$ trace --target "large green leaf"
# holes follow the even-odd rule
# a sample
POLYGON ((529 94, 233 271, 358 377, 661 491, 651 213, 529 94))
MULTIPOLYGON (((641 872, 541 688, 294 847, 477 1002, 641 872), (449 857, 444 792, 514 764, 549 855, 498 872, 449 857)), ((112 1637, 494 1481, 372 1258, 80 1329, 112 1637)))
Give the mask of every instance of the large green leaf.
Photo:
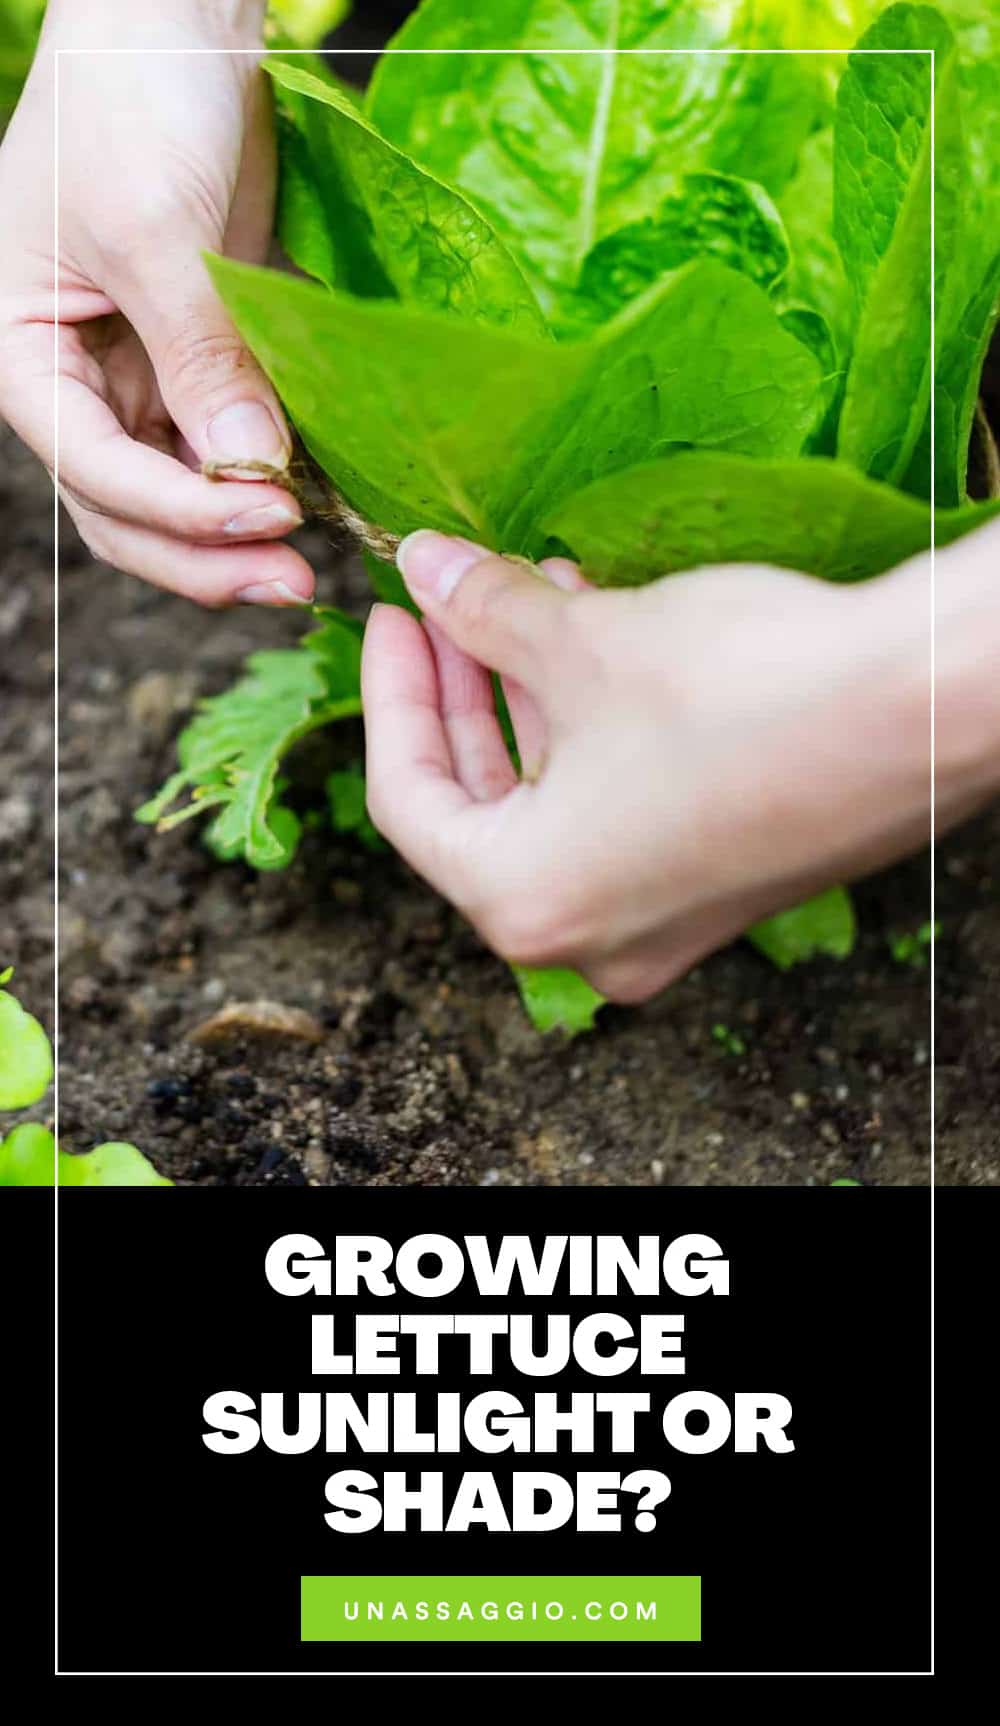
POLYGON ((752 282, 717 262, 707 261, 674 272, 632 305, 594 340, 581 384, 562 401, 535 448, 511 472, 509 513, 504 522, 504 547, 537 555, 545 538, 539 527, 562 499, 602 475, 687 445, 708 446, 762 456, 797 453, 815 420, 823 375, 815 356, 783 327, 767 295, 752 282))
POLYGON ((293 260, 328 283, 364 294, 389 293, 460 315, 538 334, 547 333, 543 316, 515 261, 479 214, 458 194, 435 180, 379 135, 351 101, 334 86, 287 60, 266 61, 293 135, 284 138, 283 157, 285 184, 280 209, 280 239, 293 260))
POLYGON ((651 216, 625 226, 598 243, 584 261, 577 291, 564 318, 582 328, 609 320, 660 277, 694 260, 711 257, 746 275, 764 289, 771 289, 784 277, 789 265, 789 244, 780 215, 763 188, 733 176, 707 172, 681 176, 651 216))
POLYGON ((400 534, 427 525, 497 545, 498 506, 515 459, 539 446, 539 428, 586 367, 585 348, 533 339, 389 300, 361 300, 267 270, 212 257, 208 262, 217 287, 249 345, 274 382, 309 449, 356 509, 384 528, 400 534))
MULTIPOLYGON (((935 466, 936 500, 942 505, 955 505, 965 498, 970 434, 985 355, 1000 312, 1000 9, 993 0, 948 0, 944 7, 958 44, 958 76, 964 144, 964 170, 961 182, 961 221, 946 299, 937 307, 935 466)), ((908 488, 930 495, 930 423, 926 424, 906 482, 908 488)))
POLYGON ((957 242, 963 153, 955 40, 941 15, 927 6, 892 6, 863 37, 839 88, 835 132, 835 232, 855 298, 856 320, 853 355, 840 424, 839 453, 876 477, 897 482, 907 473, 927 415, 932 377, 932 281, 941 316, 945 318, 957 242), (932 212, 936 242, 932 258, 932 212))
MULTIPOLYGON (((761 562, 803 571, 837 581, 855 581, 883 572, 930 545, 930 508, 885 485, 867 479, 847 464, 816 458, 787 461, 758 461, 712 452, 683 452, 659 462, 642 464, 595 483, 565 500, 545 517, 542 526, 580 558, 590 579, 609 585, 638 585, 661 575, 718 562, 761 562)), ((936 513, 936 543, 944 546, 1000 514, 1000 502, 936 513)))
POLYGON ((598 240, 654 213, 678 172, 710 167, 744 175, 775 191, 785 182, 819 111, 819 78, 810 57, 689 52, 774 42, 778 37, 774 9, 749 0, 719 0, 711 7, 685 0, 651 5, 648 0, 497 0, 489 6, 471 7, 463 0, 426 0, 395 39, 375 71, 368 108, 379 129, 408 153, 470 196, 525 264, 547 312, 575 288, 584 262, 598 240))
POLYGON ((803 148, 796 172, 778 200, 790 250, 790 264, 783 286, 786 297, 811 305, 823 318, 831 331, 840 364, 846 363, 852 332, 852 299, 838 246, 833 235, 833 170, 834 138, 832 126, 817 131, 803 148))
POLYGON ((15 106, 31 65, 44 12, 44 0, 0 0, 0 126, 15 106))
POLYGON ((301 829, 295 813, 281 804, 278 771, 282 758, 297 741, 322 725, 360 713, 360 624, 330 609, 319 611, 321 627, 306 637, 300 649, 264 651, 250 656, 244 676, 229 690, 205 702, 178 740, 179 769, 137 813, 137 820, 166 830, 212 809, 217 812, 205 839, 223 861, 240 857, 259 870, 282 868, 292 860, 301 829), (171 808, 185 792, 191 799, 177 810, 171 808))

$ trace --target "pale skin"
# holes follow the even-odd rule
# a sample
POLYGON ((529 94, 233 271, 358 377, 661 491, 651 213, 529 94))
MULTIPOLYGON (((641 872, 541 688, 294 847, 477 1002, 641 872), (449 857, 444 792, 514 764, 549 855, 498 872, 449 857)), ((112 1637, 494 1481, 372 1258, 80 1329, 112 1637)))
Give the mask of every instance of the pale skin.
MULTIPOLYGON (((515 963, 574 967, 611 1000, 641 1002, 752 923, 838 881, 848 881, 922 846, 931 835, 931 570, 926 555, 873 582, 844 588, 794 573, 756 566, 703 569, 626 592, 595 591, 562 559, 531 570, 462 541, 422 532, 402 544, 399 564, 424 621, 397 607, 376 606, 366 632, 363 674, 370 807, 374 821, 412 865, 472 921, 488 944, 515 963), (498 725, 486 665, 503 674, 526 777, 517 781, 498 725)), ((937 556, 936 742, 938 831, 953 826, 1000 791, 1000 522, 937 556)))
POLYGON ((39 54, 0 151, 0 215, 8 240, 0 254, 0 412, 52 471, 55 465, 54 371, 59 381, 58 461, 61 496, 94 556, 205 605, 304 603, 314 594, 314 576, 305 559, 281 539, 301 521, 296 505, 280 485, 238 478, 214 482, 198 471, 204 461, 286 467, 292 444, 279 402, 216 297, 201 257, 206 250, 256 262, 265 260, 272 233, 276 176, 271 109, 258 61, 265 5, 202 0, 136 5, 133 0, 50 0, 39 54), (143 53, 61 53, 59 61, 59 262, 54 264, 54 49, 142 48, 143 53), (54 352, 55 279, 58 283, 60 344, 54 352), (191 54, 190 49, 248 50, 191 54))
MULTIPOLYGON (((523 965, 573 965, 613 1000, 643 1000, 758 918, 920 847, 930 835, 930 564, 925 556, 873 583, 845 589, 767 567, 712 568, 669 578, 638 592, 597 592, 563 559, 530 570, 463 541, 422 533, 403 544, 399 565, 424 617, 377 605, 367 628, 363 669, 371 815, 402 855, 465 914, 498 952, 523 965), (497 724, 487 666, 503 675, 524 771, 518 781, 497 724)), ((286 490, 245 473, 286 466, 292 446, 282 408, 216 298, 200 257, 205 250, 263 261, 273 228, 275 161, 270 112, 257 62, 264 7, 258 0, 175 0, 154 7, 127 0, 50 0, 42 47, 225 48, 243 53, 62 56, 60 66, 59 350, 54 352, 53 57, 41 53, 0 153, 0 216, 11 243, 0 258, 0 412, 52 470, 57 465, 52 406, 58 377, 60 485, 67 507, 94 556, 204 605, 305 603, 314 593, 310 567, 283 539, 300 518, 286 490), (206 461, 235 476, 213 482, 199 471, 206 461)), ((1000 791, 1000 522, 937 557, 937 810, 939 830, 957 823, 1000 791)))

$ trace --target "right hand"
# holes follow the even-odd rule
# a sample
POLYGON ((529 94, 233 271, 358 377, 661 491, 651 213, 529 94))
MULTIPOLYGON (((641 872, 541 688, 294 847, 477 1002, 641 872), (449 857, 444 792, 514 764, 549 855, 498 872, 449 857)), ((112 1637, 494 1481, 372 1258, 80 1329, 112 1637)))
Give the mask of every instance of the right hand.
POLYGON ((0 412, 52 472, 56 466, 55 401, 58 405, 58 474, 63 501, 94 556, 204 605, 306 603, 313 595, 314 577, 303 557, 280 541, 302 518, 289 492, 272 482, 235 477, 213 482, 198 471, 204 459, 286 467, 292 446, 280 403, 216 297, 200 254, 204 249, 259 263, 267 254, 274 216, 275 156, 268 92, 255 52, 182 52, 188 50, 261 49, 263 0, 167 0, 155 6, 126 0, 51 0, 38 55, 0 152, 0 217, 7 240, 0 263, 0 412), (55 128, 58 124, 58 260, 54 257, 55 128), (56 113, 56 49, 132 49, 136 52, 60 54, 56 113))

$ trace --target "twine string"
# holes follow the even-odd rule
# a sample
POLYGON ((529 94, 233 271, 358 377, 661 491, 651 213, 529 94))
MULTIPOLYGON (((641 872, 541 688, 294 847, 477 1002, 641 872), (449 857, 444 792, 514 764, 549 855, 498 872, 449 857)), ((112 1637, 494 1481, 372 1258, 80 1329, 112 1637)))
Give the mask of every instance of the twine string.
POLYGON ((402 537, 370 521, 349 503, 300 445, 287 467, 279 467, 256 460, 209 460, 202 463, 201 470, 204 477, 216 482, 231 479, 256 479, 279 485, 294 498, 304 516, 311 516, 347 531, 367 550, 383 562, 393 562, 402 537))

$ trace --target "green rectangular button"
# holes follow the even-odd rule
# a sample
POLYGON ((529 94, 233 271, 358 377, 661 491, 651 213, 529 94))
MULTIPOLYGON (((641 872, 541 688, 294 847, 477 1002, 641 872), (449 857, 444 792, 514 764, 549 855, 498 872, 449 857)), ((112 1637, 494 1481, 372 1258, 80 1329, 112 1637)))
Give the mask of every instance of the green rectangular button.
POLYGON ((302 1641, 399 1642, 584 1641, 607 1642, 700 1641, 701 1578, 697 1576, 302 1576, 301 1581, 301 1637, 302 1641))

